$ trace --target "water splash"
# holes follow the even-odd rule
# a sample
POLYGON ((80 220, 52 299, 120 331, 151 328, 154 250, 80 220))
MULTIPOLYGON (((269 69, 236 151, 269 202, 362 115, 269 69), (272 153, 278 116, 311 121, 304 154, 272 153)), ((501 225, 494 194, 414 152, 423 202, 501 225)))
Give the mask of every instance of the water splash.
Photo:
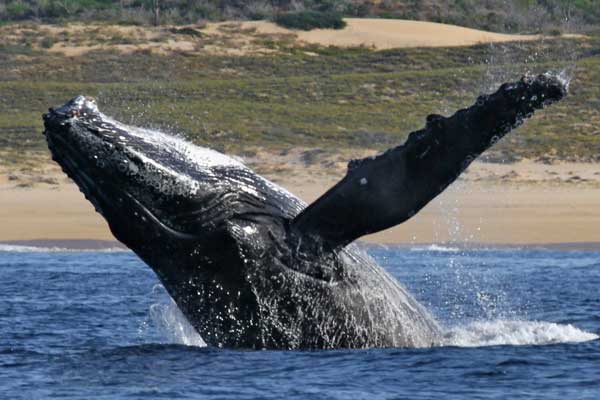
MULTIPOLYGON (((548 67, 547 63, 552 62, 558 69, 555 75, 565 83, 567 88, 574 74, 578 57, 578 46, 567 45, 563 46, 553 41, 564 40, 558 37, 553 37, 547 33, 547 26, 554 26, 554 31, 568 33, 581 31, 583 21, 574 19, 564 9, 565 15, 561 22, 554 21, 552 15, 547 13, 540 13, 541 9, 536 6, 528 6, 522 13, 522 17, 528 21, 526 25, 533 31, 541 32, 541 36, 535 42, 521 43, 516 42, 509 44, 503 43, 499 44, 489 43, 485 64, 485 70, 478 88, 480 92, 486 93, 494 90, 503 82, 516 79, 524 75, 533 75, 544 72, 548 67)), ((555 12, 561 11, 559 7, 555 12)))
POLYGON ((539 321, 500 320, 492 321, 479 321, 456 327, 449 330, 444 337, 443 344, 447 346, 470 347, 505 345, 543 345, 561 343, 577 343, 600 339, 597 334, 584 331, 569 324, 564 325, 555 323, 539 321))
MULTIPOLYGON (((578 328, 570 324, 559 324, 550 322, 538 321, 496 319, 496 320, 475 321, 450 328, 446 331, 440 345, 445 346, 468 347, 479 347, 507 345, 511 346, 528 345, 543 345, 563 343, 580 343, 600 339, 599 335, 578 328)), ((180 344, 188 346, 203 347, 207 346, 201 337, 189 323, 173 301, 169 298, 168 302, 155 303, 151 305, 149 314, 151 323, 158 331, 160 336, 170 343, 180 344)))
POLYGON ((150 306, 150 317, 153 323, 159 331, 162 336, 172 343, 180 344, 188 346, 203 347, 207 346, 201 337, 190 324, 174 302, 175 301, 171 300, 166 303, 157 303, 150 306))
POLYGON ((555 75, 556 78, 564 85, 568 92, 569 88, 569 87, 574 75, 575 66, 574 64, 568 66, 564 68, 556 74, 555 75))

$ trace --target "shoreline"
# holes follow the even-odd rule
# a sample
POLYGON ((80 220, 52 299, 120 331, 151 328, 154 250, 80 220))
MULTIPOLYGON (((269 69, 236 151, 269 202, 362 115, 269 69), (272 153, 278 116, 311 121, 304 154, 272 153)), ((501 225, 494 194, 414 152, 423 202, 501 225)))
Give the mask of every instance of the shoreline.
MULTIPOLYGON (((418 243, 384 243, 366 242, 358 240, 359 245, 369 251, 386 250, 446 252, 481 251, 500 251, 523 250, 554 251, 591 251, 596 252, 600 251, 600 242, 575 242, 553 243, 528 243, 524 244, 502 243, 462 242, 418 243)), ((9 252, 13 251, 20 252, 42 252, 47 251, 58 252, 62 251, 69 252, 93 252, 100 251, 128 252, 132 251, 116 240, 68 239, 34 239, 28 240, 0 241, 0 252, 9 252)))
MULTIPOLYGON (((527 161, 510 164, 496 164, 476 162, 459 179, 412 218, 401 225, 361 238, 370 247, 410 247, 438 245, 455 248, 495 248, 534 247, 560 249, 600 249, 600 206, 600 164, 562 163, 551 165, 527 161)), ((0 170, 0 243, 15 245, 65 248, 92 249, 118 246, 106 223, 79 191, 76 185, 69 181, 55 165, 47 164, 38 172, 23 174, 0 170)), ((315 160, 302 161, 303 152, 278 158, 265 153, 243 161, 267 178, 286 188, 307 203, 311 203, 324 193, 344 175, 345 163, 340 162, 333 164, 326 154, 315 160)), ((352 159, 351 155, 344 154, 344 159, 352 159)))

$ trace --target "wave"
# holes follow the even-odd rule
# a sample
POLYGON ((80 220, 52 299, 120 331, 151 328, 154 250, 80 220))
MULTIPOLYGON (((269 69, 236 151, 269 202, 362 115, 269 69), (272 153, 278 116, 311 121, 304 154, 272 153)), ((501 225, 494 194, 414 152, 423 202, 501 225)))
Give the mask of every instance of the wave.
POLYGON ((443 344, 447 346, 470 347, 476 347, 506 345, 541 345, 563 343, 577 343, 595 340, 600 338, 597 334, 584 331, 569 324, 566 325, 540 321, 496 320, 494 321, 479 321, 450 329, 445 336, 443 344))
POLYGON ((420 246, 412 247, 411 246, 410 251, 417 251, 438 252, 456 252, 460 251, 460 249, 456 247, 449 247, 436 244, 430 244, 432 245, 424 246, 420 246))
POLYGON ((94 249, 78 248, 54 247, 46 247, 32 246, 22 245, 4 244, 0 244, 0 252, 34 253, 61 252, 110 252, 108 253, 117 252, 127 252, 130 250, 123 248, 119 247, 99 248, 94 249))

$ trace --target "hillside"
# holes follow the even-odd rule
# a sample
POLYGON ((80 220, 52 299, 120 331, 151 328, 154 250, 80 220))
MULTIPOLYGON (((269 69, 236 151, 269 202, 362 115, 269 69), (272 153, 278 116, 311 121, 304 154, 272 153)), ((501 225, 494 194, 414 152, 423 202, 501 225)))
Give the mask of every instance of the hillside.
POLYGON ((26 156, 47 158, 40 117, 44 110, 80 93, 96 96, 106 113, 129 122, 180 133, 197 143, 239 153, 258 147, 279 151, 291 147, 380 150, 402 142, 410 131, 421 128, 428 113, 447 113, 472 103, 479 93, 492 90, 504 80, 519 78, 523 73, 568 68, 573 75, 570 97, 547 113, 542 113, 514 135, 499 143, 489 157, 498 160, 513 160, 522 158, 598 161, 600 156, 600 39, 596 37, 568 38, 541 38, 537 40, 438 48, 400 48, 377 51, 365 46, 342 48, 298 41, 292 34, 268 33, 237 23, 182 28, 151 28, 102 25, 8 25, 0 28, 0 164, 28 164, 26 156))
POLYGON ((369 17, 407 19, 445 23, 480 29, 502 32, 521 32, 534 33, 565 30, 570 31, 592 28, 600 22, 600 0, 509 0, 505 1, 477 0, 442 0, 438 1, 394 0, 251 0, 247 1, 229 0, 21 0, 5 0, 0 5, 0 22, 39 20, 48 22, 73 21, 96 21, 100 20, 130 24, 150 24, 157 22, 164 24, 175 24, 196 23, 200 20, 268 19, 280 13, 299 10, 333 11, 347 17, 369 17))

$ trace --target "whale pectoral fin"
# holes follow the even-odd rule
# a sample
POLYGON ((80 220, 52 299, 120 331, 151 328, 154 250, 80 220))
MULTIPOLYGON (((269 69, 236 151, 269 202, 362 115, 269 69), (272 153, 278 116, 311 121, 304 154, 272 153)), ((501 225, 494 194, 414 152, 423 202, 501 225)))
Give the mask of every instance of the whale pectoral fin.
POLYGON ((343 246, 366 234, 374 233, 401 223, 410 218, 441 192, 460 175, 474 159, 507 133, 532 115, 534 111, 559 100, 567 94, 566 83, 556 77, 547 74, 531 78, 522 78, 519 82, 503 84, 494 94, 479 97, 473 106, 460 110, 450 117, 430 115, 424 129, 411 133, 405 143, 378 156, 349 162, 347 175, 343 179, 303 211, 294 219, 292 227, 302 234, 319 238, 332 248, 343 246))

